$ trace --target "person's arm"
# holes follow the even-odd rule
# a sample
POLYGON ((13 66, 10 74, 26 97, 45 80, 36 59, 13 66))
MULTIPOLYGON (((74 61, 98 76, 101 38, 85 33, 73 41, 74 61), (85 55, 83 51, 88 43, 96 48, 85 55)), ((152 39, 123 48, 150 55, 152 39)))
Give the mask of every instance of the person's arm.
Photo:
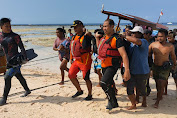
POLYGON ((142 46, 142 41, 139 39, 131 36, 127 36, 125 37, 128 41, 140 46, 141 44, 142 46))
POLYGON ((152 52, 153 54, 152 50, 152 46, 153 44, 152 42, 149 46, 148 56, 151 57, 152 57, 152 52))
POLYGON ((19 47, 23 56, 24 56, 25 60, 27 60, 26 50, 25 49, 21 39, 19 35, 18 35, 14 37, 15 41, 19 47))
POLYGON ((56 39, 53 45, 53 49, 54 51, 58 51, 58 49, 56 45, 56 39))
POLYGON ((148 54, 149 52, 148 57, 149 68, 150 66, 151 68, 153 63, 152 54, 152 45, 149 45, 149 49, 148 54))
POLYGON ((131 75, 130 74, 129 65, 129 61, 124 45, 125 45, 122 38, 117 38, 116 41, 116 47, 118 50, 122 58, 124 65, 125 69, 124 76, 124 80, 127 81, 130 79, 131 75))
POLYGON ((91 47, 91 43, 92 37, 91 39, 91 34, 92 33, 88 32, 84 35, 84 38, 82 44, 82 48, 85 49, 87 49, 90 45, 91 47))
POLYGON ((96 32, 95 36, 97 48, 99 47, 99 45, 100 39, 104 36, 102 34, 98 34, 98 32, 96 32))
POLYGON ((122 47, 118 48, 118 50, 123 60, 124 66, 125 67, 124 80, 127 81, 130 79, 130 73, 129 66, 129 62, 127 54, 123 45, 122 47))
POLYGON ((176 66, 176 60, 175 49, 173 45, 171 47, 171 53, 170 51, 171 58, 173 62, 172 70, 175 70, 176 66))

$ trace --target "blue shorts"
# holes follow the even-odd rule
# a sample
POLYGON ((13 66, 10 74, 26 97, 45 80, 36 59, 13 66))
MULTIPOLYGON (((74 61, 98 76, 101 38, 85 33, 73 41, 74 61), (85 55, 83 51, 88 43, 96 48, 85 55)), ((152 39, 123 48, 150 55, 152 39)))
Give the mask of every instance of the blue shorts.
POLYGON ((22 73, 21 72, 20 70, 21 66, 17 66, 17 67, 10 68, 7 70, 5 75, 7 75, 11 77, 12 77, 18 73, 22 73))
POLYGON ((96 65, 94 62, 94 69, 101 69, 101 64, 96 65))
POLYGON ((92 57, 94 65, 94 69, 101 69, 101 61, 102 60, 98 59, 98 55, 95 53, 93 53, 92 57))

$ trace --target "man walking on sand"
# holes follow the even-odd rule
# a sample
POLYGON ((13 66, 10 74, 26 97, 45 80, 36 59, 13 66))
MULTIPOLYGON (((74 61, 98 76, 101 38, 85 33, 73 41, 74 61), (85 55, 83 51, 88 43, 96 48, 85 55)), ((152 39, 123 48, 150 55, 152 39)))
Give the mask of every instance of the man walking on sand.
POLYGON ((11 26, 11 20, 7 18, 3 18, 0 20, 1 30, 2 28, 2 33, 0 35, 0 43, 3 47, 6 55, 7 61, 7 70, 4 77, 5 83, 4 91, 2 99, 0 101, 0 106, 6 104, 6 102, 11 86, 11 80, 14 75, 17 79, 18 79, 25 90, 25 94, 20 97, 24 97, 31 93, 31 92, 28 87, 26 81, 22 75, 20 70, 21 66, 18 65, 18 66, 13 67, 10 63, 10 61, 16 62, 17 61, 17 57, 16 59, 12 57, 18 56, 17 55, 19 54, 18 50, 18 46, 20 48, 23 55, 25 59, 25 62, 23 63, 27 62, 27 59, 26 52, 20 37, 19 35, 13 32, 12 33, 11 26))
POLYGON ((76 35, 73 36, 70 47, 71 47, 70 56, 71 66, 69 70, 69 75, 68 75, 71 81, 76 88, 77 90, 76 94, 71 97, 74 98, 83 94, 83 92, 81 88, 78 80, 76 74, 81 70, 83 75, 83 79, 85 80, 88 90, 88 96, 84 99, 87 100, 92 100, 92 84, 90 80, 90 72, 92 60, 91 57, 91 42, 92 38, 91 37, 91 33, 89 32, 87 33, 83 32, 84 25, 83 24, 80 20, 76 20, 72 23, 74 24, 70 27, 74 27, 74 32, 75 30, 76 35))
POLYGON ((162 94, 163 96, 165 86, 166 86, 169 75, 171 69, 171 65, 169 61, 169 57, 170 55, 173 62, 172 69, 173 70, 175 70, 176 64, 176 59, 175 52, 173 44, 166 42, 168 33, 168 31, 164 29, 160 29, 158 32, 157 41, 152 43, 151 44, 149 47, 149 56, 152 56, 153 53, 154 57, 154 64, 152 66, 153 74, 153 78, 155 79, 157 91, 157 97, 156 101, 154 105, 154 108, 158 108, 160 100, 162 100, 162 94))
POLYGON ((131 76, 130 80, 127 81, 127 93, 130 100, 132 104, 133 105, 129 107, 128 110, 136 109, 136 103, 139 103, 139 93, 140 95, 140 92, 143 97, 142 105, 143 107, 147 107, 146 98, 146 86, 147 80, 149 76, 149 72, 148 57, 148 47, 149 45, 147 41, 143 38, 143 34, 144 32, 142 27, 140 26, 136 26, 133 28, 134 29, 129 31, 133 34, 130 36, 126 36, 127 41, 131 42, 129 49, 130 70, 131 76), (134 91, 134 87, 136 87, 136 99, 135 96, 134 91))
POLYGON ((101 64, 103 75, 101 79, 100 84, 103 90, 107 96, 108 100, 108 104, 106 107, 106 109, 111 110, 111 109, 119 107, 119 104, 118 106, 115 90, 115 86, 113 78, 119 68, 120 68, 122 61, 123 60, 125 67, 124 80, 126 81, 130 79, 129 63, 127 54, 124 46, 123 39, 120 38, 119 34, 116 34, 114 31, 114 21, 111 19, 107 19, 106 21, 105 19, 103 26, 103 31, 107 35, 100 39, 99 38, 99 34, 96 34, 96 38, 98 47, 98 58, 102 61, 101 64))

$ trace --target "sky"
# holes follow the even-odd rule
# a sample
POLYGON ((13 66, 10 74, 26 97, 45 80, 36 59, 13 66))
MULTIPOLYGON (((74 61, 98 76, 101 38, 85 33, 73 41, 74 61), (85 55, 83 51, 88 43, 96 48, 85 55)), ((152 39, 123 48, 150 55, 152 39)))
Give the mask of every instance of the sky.
MULTIPOLYGON (((162 8, 163 10, 163 16, 161 17, 159 22, 177 22, 177 0, 0 0, 0 18, 5 17, 9 18, 12 20, 12 24, 72 24, 74 20, 80 20, 84 23, 103 23, 104 21, 107 17, 107 15, 101 13, 102 4, 104 4, 104 10, 109 11, 129 14, 141 17, 154 22, 157 22, 159 16, 162 8)), ((118 18, 116 17, 109 17, 112 19, 116 22, 118 22, 118 18)), ((125 23, 127 21, 121 21, 121 23, 125 23)))

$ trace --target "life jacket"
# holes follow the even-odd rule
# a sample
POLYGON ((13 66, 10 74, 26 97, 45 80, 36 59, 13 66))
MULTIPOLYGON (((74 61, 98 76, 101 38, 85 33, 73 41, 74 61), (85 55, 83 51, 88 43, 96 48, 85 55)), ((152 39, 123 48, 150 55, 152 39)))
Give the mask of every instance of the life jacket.
POLYGON ((110 41, 112 40, 115 35, 116 35, 118 34, 113 34, 109 39, 105 39, 105 37, 102 38, 99 44, 98 51, 98 56, 99 54, 98 58, 101 60, 103 60, 108 57, 119 58, 120 58, 120 54, 117 48, 115 48, 115 49, 111 47, 110 41))
POLYGON ((88 49, 84 49, 83 50, 82 45, 80 42, 81 37, 85 34, 84 33, 76 40, 74 40, 76 35, 74 36, 72 41, 71 42, 71 51, 73 58, 78 59, 80 59, 82 54, 86 53, 91 52, 91 47, 86 48, 88 49))

